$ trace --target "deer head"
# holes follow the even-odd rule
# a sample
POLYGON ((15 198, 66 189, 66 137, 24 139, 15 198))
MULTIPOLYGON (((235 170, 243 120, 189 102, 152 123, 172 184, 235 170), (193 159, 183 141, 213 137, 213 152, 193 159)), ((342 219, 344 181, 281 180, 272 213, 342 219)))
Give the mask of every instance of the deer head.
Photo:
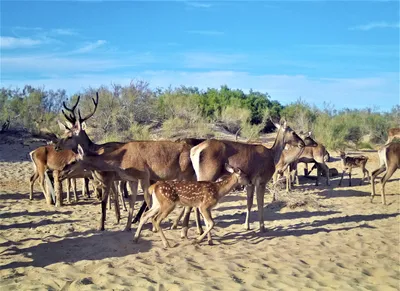
POLYGON ((249 178, 240 168, 235 168, 226 163, 225 166, 226 171, 227 171, 232 174, 237 178, 238 183, 244 186, 249 184, 250 183, 250 179, 249 178))
POLYGON ((280 123, 273 123, 278 130, 278 136, 282 134, 283 139, 283 143, 294 147, 302 148, 305 146, 304 142, 296 133, 296 132, 291 129, 287 124, 286 120, 282 119, 281 119, 280 123))
POLYGON ((62 110, 63 115, 67 119, 67 123, 65 124, 58 122, 61 130, 65 131, 63 137, 57 143, 55 148, 57 151, 67 149, 75 150, 79 144, 87 145, 90 141, 85 131, 86 129, 86 125, 85 121, 89 119, 96 111, 98 104, 98 98, 99 100, 98 92, 96 92, 96 99, 92 98, 94 108, 92 112, 82 118, 79 108, 78 111, 78 116, 76 116, 75 111, 78 104, 80 100, 80 95, 75 104, 69 109, 63 101, 63 105, 68 114, 62 110))

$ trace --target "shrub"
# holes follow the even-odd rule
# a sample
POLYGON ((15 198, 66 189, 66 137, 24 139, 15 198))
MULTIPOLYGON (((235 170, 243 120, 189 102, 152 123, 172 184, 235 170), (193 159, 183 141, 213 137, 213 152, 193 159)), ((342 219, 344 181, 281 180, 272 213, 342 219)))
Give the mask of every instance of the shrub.
POLYGON ((129 132, 130 130, 130 137, 134 140, 150 140, 151 138, 150 129, 150 125, 142 125, 138 123, 134 122, 131 126, 129 132))
POLYGON ((249 109, 243 108, 239 108, 235 106, 227 106, 226 108, 222 110, 220 118, 220 120, 225 128, 230 132, 232 133, 236 133, 240 128, 245 126, 249 122, 251 113, 249 109))

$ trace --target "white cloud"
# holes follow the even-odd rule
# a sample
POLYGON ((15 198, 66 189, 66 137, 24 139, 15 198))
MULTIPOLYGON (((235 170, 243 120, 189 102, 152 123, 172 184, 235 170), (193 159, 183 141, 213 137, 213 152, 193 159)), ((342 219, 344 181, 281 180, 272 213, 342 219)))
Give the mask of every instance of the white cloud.
POLYGON ((185 1, 185 4, 191 7, 198 8, 209 8, 213 6, 208 2, 197 2, 189 1, 185 1))
POLYGON ((246 55, 238 54, 222 54, 200 53, 185 53, 183 56, 184 66, 188 68, 219 68, 223 65, 237 64, 241 62, 246 61, 247 57, 246 55))
POLYGON ((138 72, 113 75, 95 74, 77 75, 65 78, 61 76, 47 79, 33 80, 2 80, 2 86, 22 86, 29 84, 36 86, 45 86, 49 89, 65 88, 71 94, 90 86, 110 85, 111 82, 124 85, 128 84, 133 79, 139 79, 148 81, 152 87, 184 86, 194 86, 204 89, 211 87, 217 88, 225 84, 232 88, 238 88, 247 91, 251 89, 269 93, 273 99, 285 104, 296 101, 300 96, 308 102, 320 106, 325 102, 331 102, 338 108, 348 107, 353 108, 362 108, 380 105, 382 110, 389 110, 398 103, 399 89, 399 73, 384 73, 374 76, 362 78, 313 78, 303 75, 256 75, 245 72, 225 71, 192 72, 184 71, 144 71, 138 72))
POLYGON ((77 32, 75 30, 71 29, 52 29, 51 32, 55 34, 69 36, 77 35, 77 32))
POLYGON ((221 31, 211 30, 190 30, 186 32, 189 32, 187 33, 193 34, 206 35, 211 36, 215 36, 222 35, 225 33, 221 31))
POLYGON ((379 22, 372 22, 364 25, 360 25, 348 28, 351 30, 358 30, 367 31, 378 28, 392 28, 399 29, 400 27, 400 23, 391 23, 383 21, 379 22))
POLYGON ((107 43, 105 40, 98 40, 95 42, 89 43, 78 49, 72 52, 75 53, 85 53, 90 52, 102 46, 107 43))
POLYGON ((29 38, 21 38, 11 37, 1 36, 0 39, 0 47, 3 49, 25 48, 28 48, 36 46, 42 44, 42 40, 29 38))
POLYGON ((117 58, 112 55, 106 55, 101 58, 93 57, 80 57, 78 54, 66 53, 64 54, 46 54, 38 55, 30 54, 15 56, 2 56, 0 59, 0 64, 3 72, 2 77, 6 76, 8 74, 18 74, 22 76, 26 73, 34 73, 38 75, 43 74, 62 74, 75 73, 94 72, 119 68, 133 67, 144 64, 153 63, 155 62, 155 58, 150 54, 131 54, 123 58, 117 58))

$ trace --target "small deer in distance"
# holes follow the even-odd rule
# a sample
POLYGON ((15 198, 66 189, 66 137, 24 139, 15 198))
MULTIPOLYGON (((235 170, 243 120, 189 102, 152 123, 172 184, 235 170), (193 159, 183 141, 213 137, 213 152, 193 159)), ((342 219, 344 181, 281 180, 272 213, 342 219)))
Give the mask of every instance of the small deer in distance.
POLYGON ((346 156, 346 154, 342 151, 340 151, 340 155, 342 163, 342 175, 338 185, 340 187, 345 173, 347 170, 349 173, 349 186, 351 186, 351 177, 352 169, 355 168, 361 168, 361 169, 363 173, 363 177, 360 182, 360 186, 365 178, 366 174, 369 181, 370 179, 369 173, 368 171, 365 167, 368 160, 368 157, 364 156, 358 156, 352 157, 346 156))

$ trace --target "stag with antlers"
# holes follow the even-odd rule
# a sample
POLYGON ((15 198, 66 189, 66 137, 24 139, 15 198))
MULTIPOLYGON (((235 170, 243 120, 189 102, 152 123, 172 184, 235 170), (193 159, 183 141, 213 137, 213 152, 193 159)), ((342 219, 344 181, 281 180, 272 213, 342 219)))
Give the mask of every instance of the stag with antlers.
POLYGON ((191 146, 185 142, 161 141, 134 141, 126 143, 108 143, 99 145, 92 142, 86 133, 84 123, 88 119, 93 115, 96 110, 98 103, 98 95, 96 92, 96 100, 92 98, 95 107, 91 113, 83 118, 78 109, 78 119, 75 114, 75 111, 79 98, 73 107, 69 108, 63 103, 64 107, 69 113, 68 115, 63 111, 65 118, 74 125, 65 128, 65 137, 58 142, 56 148, 59 149, 71 149, 76 150, 79 143, 86 152, 91 153, 90 157, 93 163, 78 162, 71 165, 68 171, 64 171, 63 176, 73 168, 82 168, 93 171, 96 178, 101 181, 103 186, 102 215, 99 228, 103 231, 106 212, 106 200, 112 187, 111 183, 115 180, 123 180, 131 182, 132 195, 130 195, 129 203, 130 207, 129 211, 127 224, 125 229, 130 231, 139 180, 142 186, 146 201, 149 205, 150 201, 147 190, 150 185, 150 180, 156 181, 163 180, 195 180, 195 174, 190 161, 190 150, 191 146))

